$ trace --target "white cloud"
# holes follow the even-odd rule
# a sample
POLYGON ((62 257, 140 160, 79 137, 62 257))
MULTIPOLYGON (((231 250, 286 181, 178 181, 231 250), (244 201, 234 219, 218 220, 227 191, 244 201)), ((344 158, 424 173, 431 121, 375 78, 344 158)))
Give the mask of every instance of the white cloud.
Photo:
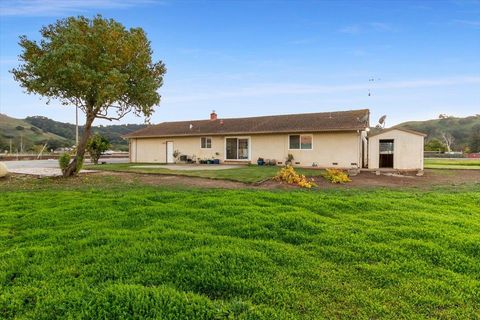
MULTIPOLYGON (((212 100, 220 98, 232 98, 288 95, 319 94, 324 94, 338 92, 350 92, 360 90, 367 90, 372 88, 372 84, 368 83, 359 83, 355 84, 335 85, 315 85, 293 84, 260 84, 250 87, 238 88, 231 90, 220 89, 216 91, 187 95, 183 94, 177 96, 173 94, 165 96, 165 100, 170 103, 191 102, 202 100, 212 100)), ((460 76, 456 77, 429 79, 406 80, 402 81, 380 82, 373 85, 373 89, 402 89, 432 87, 443 87, 474 84, 480 84, 480 76, 460 76)))
POLYGON ((347 26, 340 29, 338 31, 342 33, 353 34, 357 34, 361 32, 361 28, 357 25, 349 25, 351 26, 347 26))
POLYGON ((384 32, 394 32, 395 30, 396 29, 389 24, 382 22, 372 22, 368 23, 359 25, 358 24, 346 26, 344 27, 339 29, 338 32, 342 33, 351 34, 358 34, 371 31, 384 32))
POLYGON ((457 24, 464 26, 476 28, 480 29, 480 20, 455 20, 453 21, 456 25, 457 24))
POLYGON ((2 1, 0 4, 0 16, 53 16, 65 14, 82 12, 93 9, 122 9, 134 6, 160 2, 153 0, 12 0, 10 1, 2 1))

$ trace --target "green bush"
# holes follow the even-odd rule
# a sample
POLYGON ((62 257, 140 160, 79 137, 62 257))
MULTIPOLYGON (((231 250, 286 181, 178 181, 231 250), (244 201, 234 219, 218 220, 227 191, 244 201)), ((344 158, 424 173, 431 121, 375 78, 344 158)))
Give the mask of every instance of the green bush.
POLYGON ((61 155, 59 159, 59 165, 63 175, 63 173, 64 173, 69 164, 71 160, 71 157, 69 153, 65 153, 61 155))

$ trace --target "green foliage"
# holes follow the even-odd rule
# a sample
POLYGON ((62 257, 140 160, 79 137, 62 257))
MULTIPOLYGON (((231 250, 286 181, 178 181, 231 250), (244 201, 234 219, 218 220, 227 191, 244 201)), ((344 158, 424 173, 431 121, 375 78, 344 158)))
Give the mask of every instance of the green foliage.
POLYGON ((442 141, 442 133, 445 132, 451 134, 454 138, 453 150, 463 150, 465 146, 470 146, 472 138, 472 128, 477 125, 480 125, 480 115, 476 115, 463 118, 449 117, 438 119, 423 121, 412 121, 403 123, 397 126, 404 128, 422 132, 427 134, 426 140, 429 141, 435 139, 442 141))
POLYGON ((0 113, 0 137, 4 138, 0 148, 1 149, 9 150, 10 144, 10 139, 12 139, 12 151, 20 150, 20 146, 23 141, 23 151, 29 151, 34 149, 36 145, 44 145, 46 141, 48 144, 47 149, 50 150, 53 145, 62 147, 71 145, 65 138, 55 135, 56 134, 42 132, 42 130, 34 125, 24 120, 12 118, 0 113), (31 130, 17 130, 16 127, 29 128, 31 130))
POLYGON ((14 129, 21 131, 25 130, 24 129, 24 127, 22 126, 18 126, 14 129))
POLYGON ((470 136, 470 140, 469 147, 471 152, 480 152, 480 123, 472 127, 470 136))
MULTIPOLYGON (((145 127, 143 124, 125 124, 119 125, 94 126, 92 131, 101 135, 111 142, 113 148, 124 151, 128 151, 128 144, 127 140, 123 139, 122 136, 145 127)), ((76 129, 74 124, 56 121, 42 116, 25 117, 25 121, 48 132, 54 133, 59 136, 64 137, 70 141, 70 145, 73 145, 75 140, 75 131, 76 129)), ((83 135, 83 126, 79 125, 79 133, 83 135)))
POLYGON ((424 149, 426 151, 437 151, 444 152, 448 149, 447 148, 444 143, 437 139, 432 139, 425 144, 424 149))
POLYGON ((121 24, 112 19, 104 19, 98 15, 91 19, 80 16, 63 19, 42 28, 40 41, 29 40, 26 36, 21 36, 19 44, 22 49, 20 56, 22 63, 19 67, 12 70, 14 77, 27 92, 41 95, 49 99, 57 99, 64 105, 71 105, 80 108, 86 116, 84 131, 77 145, 77 152, 72 162, 64 172, 64 176, 72 176, 78 170, 77 161, 84 157, 86 145, 95 119, 119 120, 130 112, 149 119, 154 110, 154 106, 159 104, 160 96, 157 90, 163 85, 163 76, 166 71, 165 66, 161 61, 153 63, 151 46, 144 31, 140 28, 127 29, 121 24))
POLYGON ((413 319, 421 318, 444 319, 475 319, 480 311, 479 281, 480 227, 480 185, 423 191, 417 190, 334 190, 319 192, 290 191, 173 189, 128 185, 117 179, 109 187, 92 185, 77 187, 45 185, 43 189, 25 190, 7 188, 0 198, 2 228, 0 240, 0 319, 47 319, 60 318, 83 319, 413 319))
POLYGON ((86 148, 89 153, 94 164, 98 164, 98 161, 100 157, 103 153, 109 149, 110 145, 109 141, 104 137, 98 134, 93 134, 95 135, 92 135, 87 143, 87 147, 86 148))
POLYGON ((105 19, 98 15, 91 19, 80 16, 60 20, 41 29, 41 41, 29 40, 26 36, 22 36, 19 43, 22 49, 20 57, 24 64, 12 70, 14 77, 28 92, 59 100, 66 105, 78 105, 88 117, 113 119, 107 113, 114 110, 117 119, 132 111, 138 115, 150 117, 153 111, 153 106, 159 103, 160 97, 157 91, 163 83, 163 76, 166 70, 162 62, 152 62, 152 51, 145 33, 141 28, 126 29, 122 24, 111 19, 105 19))
POLYGON ((59 158, 59 165, 62 172, 63 174, 64 172, 70 163, 71 161, 71 157, 69 153, 63 153, 59 158))

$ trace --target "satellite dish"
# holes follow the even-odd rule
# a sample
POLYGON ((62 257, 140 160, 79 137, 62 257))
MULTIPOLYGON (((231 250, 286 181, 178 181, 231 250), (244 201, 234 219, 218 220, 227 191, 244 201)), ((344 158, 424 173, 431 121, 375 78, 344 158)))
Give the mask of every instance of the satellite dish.
POLYGON ((382 115, 384 116, 381 116, 378 122, 381 124, 384 124, 387 116, 386 115, 382 115))
POLYGON ((379 125, 381 125, 383 127, 385 127, 385 121, 387 116, 386 115, 382 115, 384 116, 381 116, 379 120, 378 119, 379 125))

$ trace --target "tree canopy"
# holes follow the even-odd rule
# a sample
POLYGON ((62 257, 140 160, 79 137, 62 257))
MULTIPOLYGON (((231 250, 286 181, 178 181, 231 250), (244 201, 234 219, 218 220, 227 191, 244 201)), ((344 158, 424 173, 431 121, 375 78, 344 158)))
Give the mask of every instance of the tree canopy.
POLYGON ((30 40, 25 36, 20 37, 21 55, 22 65, 12 70, 14 77, 28 93, 39 94, 49 99, 55 99, 66 105, 78 106, 86 115, 84 132, 77 148, 77 153, 66 175, 71 175, 75 172, 74 167, 84 155, 86 143, 89 137, 92 123, 96 119, 119 120, 131 111, 138 116, 143 116, 149 119, 154 110, 154 106, 160 104, 160 95, 157 90, 162 86, 166 69, 163 61, 153 62, 151 46, 144 31, 140 28, 126 29, 121 23, 98 16, 91 19, 82 16, 65 18, 40 29, 41 41, 30 40))

